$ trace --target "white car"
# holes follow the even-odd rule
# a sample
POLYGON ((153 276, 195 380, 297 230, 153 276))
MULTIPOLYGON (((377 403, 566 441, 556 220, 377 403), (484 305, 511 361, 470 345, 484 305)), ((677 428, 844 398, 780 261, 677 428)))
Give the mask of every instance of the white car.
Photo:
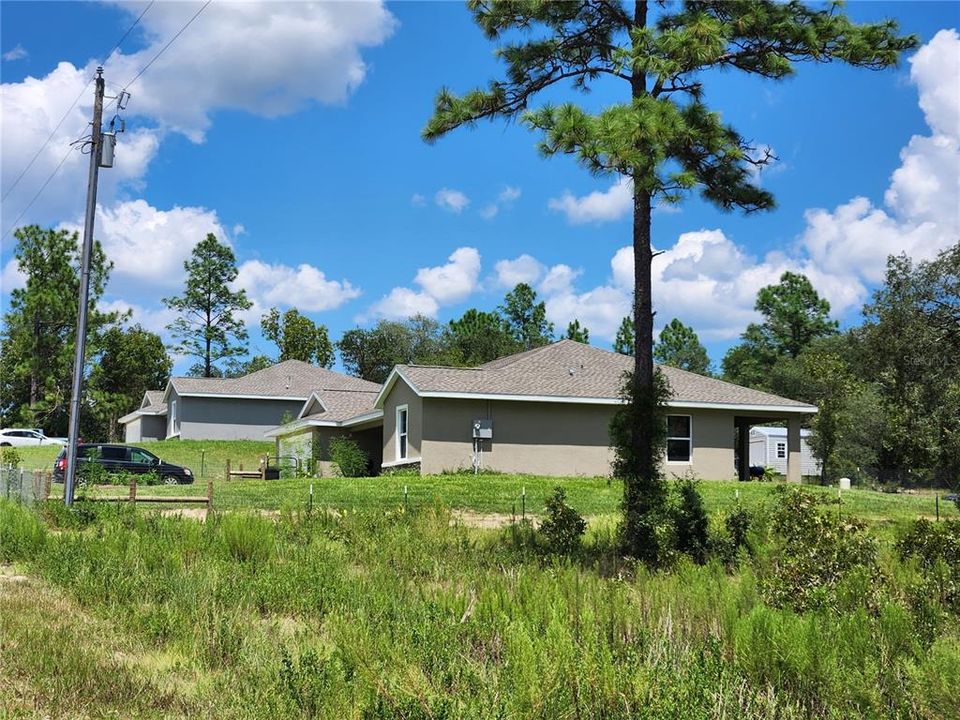
POLYGON ((0 430, 0 447, 5 446, 27 446, 50 445, 65 445, 66 441, 61 438, 52 438, 45 436, 41 430, 35 429, 9 428, 0 430))

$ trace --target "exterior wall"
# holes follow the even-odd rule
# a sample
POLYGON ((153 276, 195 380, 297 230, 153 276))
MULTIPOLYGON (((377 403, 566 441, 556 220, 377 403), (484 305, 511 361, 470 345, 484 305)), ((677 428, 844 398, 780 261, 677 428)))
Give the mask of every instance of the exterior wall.
MULTIPOLYGON (((472 467, 473 445, 471 429, 474 419, 490 419, 493 426, 493 439, 482 441, 482 467, 504 472, 557 476, 604 476, 609 474, 613 453, 609 446, 608 426, 615 406, 484 400, 464 400, 427 398, 422 401, 423 413, 422 424, 421 467, 423 474, 432 474, 447 470, 472 467)), ((667 474, 681 475, 689 471, 704 479, 728 479, 734 476, 734 417, 731 411, 677 411, 692 416, 692 459, 686 463, 664 463, 667 474)), ((385 457, 392 457, 395 440, 391 437, 385 444, 385 457)), ((394 423, 393 412, 385 415, 385 438, 387 422, 394 423)), ((412 415, 413 402, 411 406, 410 426, 419 420, 412 415)))
POLYGON ((167 419, 166 415, 142 415, 127 424, 125 430, 125 443, 147 442, 165 439, 166 435, 167 419))
MULTIPOLYGON (((264 433, 281 425, 285 413, 295 417, 303 405, 303 401, 264 400, 200 397, 178 398, 179 428, 181 439, 264 440, 264 433)), ((172 416, 171 407, 168 403, 168 417, 172 416)), ((175 397, 175 393, 171 392, 171 402, 175 397)))
POLYGON ((277 455, 282 457, 291 456, 298 458, 303 467, 312 456, 312 428, 304 428, 300 432, 276 438, 276 451, 277 455))
MULTIPOLYGON (((407 461, 418 461, 422 455, 423 419, 424 421, 423 402, 402 379, 398 379, 384 401, 382 433, 382 462, 389 466, 395 464, 397 460, 396 409, 401 405, 408 405, 407 421, 408 425, 407 450, 407 461)), ((468 447, 470 443, 468 435, 467 440, 468 447)))
POLYGON ((669 414, 691 415, 692 452, 691 463, 665 462, 663 468, 668 477, 672 475, 680 476, 692 472, 697 478, 711 480, 727 480, 736 478, 734 446, 735 442, 734 411, 696 409, 686 410, 676 409, 669 414))
POLYGON ((329 454, 329 442, 335 437, 349 437, 355 440, 360 448, 369 455, 371 472, 376 473, 379 469, 382 462, 382 426, 378 423, 373 426, 359 429, 323 427, 306 427, 299 432, 277 438, 277 454, 281 456, 294 456, 300 459, 302 467, 306 468, 308 459, 315 459, 321 475, 332 475, 332 469, 329 454), (314 458, 313 453, 315 446, 319 453, 319 458, 314 458))
POLYGON ((141 442, 141 423, 144 417, 140 416, 135 418, 126 424, 124 430, 124 442, 128 444, 141 442))

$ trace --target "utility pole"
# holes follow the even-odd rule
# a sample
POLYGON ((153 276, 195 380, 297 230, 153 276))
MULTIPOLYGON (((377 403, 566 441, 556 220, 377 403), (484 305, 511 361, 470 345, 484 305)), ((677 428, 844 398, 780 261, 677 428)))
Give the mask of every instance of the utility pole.
POLYGON ((86 210, 81 258, 81 274, 79 286, 78 320, 75 342, 75 357, 73 375, 65 474, 64 503, 69 507, 73 504, 77 462, 77 448, 80 410, 85 358, 90 273, 99 168, 102 140, 101 132, 104 89, 103 68, 98 66, 95 84, 95 94, 92 127, 86 210))

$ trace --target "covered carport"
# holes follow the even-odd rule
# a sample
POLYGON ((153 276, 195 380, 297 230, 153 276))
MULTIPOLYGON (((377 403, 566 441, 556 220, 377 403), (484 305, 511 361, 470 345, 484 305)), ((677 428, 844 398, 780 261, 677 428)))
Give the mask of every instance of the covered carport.
POLYGON ((804 410, 791 409, 790 413, 768 413, 744 415, 736 415, 734 419, 735 427, 735 435, 736 461, 739 481, 750 481, 749 452, 750 432, 751 426, 785 422, 787 427, 787 469, 786 478, 788 482, 800 483, 802 478, 801 465, 801 430, 803 423, 817 410, 813 408, 804 410))

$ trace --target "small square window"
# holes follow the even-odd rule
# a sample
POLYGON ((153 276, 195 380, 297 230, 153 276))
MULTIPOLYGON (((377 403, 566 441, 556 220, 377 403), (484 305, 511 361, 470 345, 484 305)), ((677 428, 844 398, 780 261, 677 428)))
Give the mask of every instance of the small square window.
POLYGON ((786 459, 786 442, 777 442, 776 447, 776 455, 778 459, 786 459))

